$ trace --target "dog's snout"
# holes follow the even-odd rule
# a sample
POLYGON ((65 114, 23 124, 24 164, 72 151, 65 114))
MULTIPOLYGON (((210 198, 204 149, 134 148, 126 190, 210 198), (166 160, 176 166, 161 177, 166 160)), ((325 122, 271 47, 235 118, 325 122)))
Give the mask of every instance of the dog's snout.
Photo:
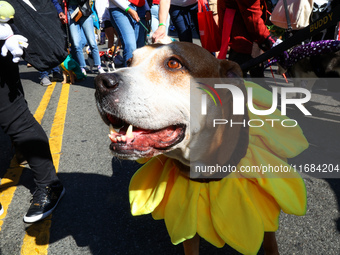
POLYGON ((117 90, 119 85, 119 81, 118 77, 114 74, 100 74, 102 75, 98 75, 95 80, 95 84, 96 88, 102 92, 108 91, 108 90, 112 91, 113 90, 117 90))

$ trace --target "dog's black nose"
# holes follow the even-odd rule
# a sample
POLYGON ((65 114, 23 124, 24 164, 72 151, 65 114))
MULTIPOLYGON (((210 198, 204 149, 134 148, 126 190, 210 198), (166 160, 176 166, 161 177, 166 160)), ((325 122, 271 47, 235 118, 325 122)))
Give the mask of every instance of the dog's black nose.
POLYGON ((99 74, 95 79, 95 88, 101 92, 108 92, 114 90, 114 91, 118 89, 119 81, 118 77, 114 74, 99 74))

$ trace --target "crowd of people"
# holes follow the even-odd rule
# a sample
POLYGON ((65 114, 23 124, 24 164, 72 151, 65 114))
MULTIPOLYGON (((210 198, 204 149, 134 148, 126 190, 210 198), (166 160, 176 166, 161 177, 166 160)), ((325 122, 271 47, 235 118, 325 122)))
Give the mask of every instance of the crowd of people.
MULTIPOLYGON (((99 18, 101 28, 107 40, 107 48, 111 49, 116 39, 123 50, 123 62, 121 66, 125 67, 134 50, 145 45, 148 33, 152 38, 152 42, 156 42, 168 35, 170 24, 174 26, 179 41, 193 42, 193 30, 199 38, 200 34, 197 15, 198 11, 198 1, 205 3, 206 0, 190 0, 186 1, 180 0, 51 0, 56 8, 61 22, 68 26, 71 45, 71 55, 78 63, 85 78, 88 70, 83 51, 85 45, 89 46, 94 63, 99 74, 105 72, 101 65, 99 50, 97 45, 101 38, 96 39, 92 16, 92 9, 88 7, 93 5, 99 18), (77 8, 87 6, 80 19, 76 21, 72 16, 77 8), (62 9, 64 3, 68 9, 62 9)), ((259 54, 268 50, 283 41, 272 35, 267 25, 270 24, 268 17, 278 0, 258 0, 254 1, 244 0, 209 0, 207 7, 212 11, 214 20, 222 33, 224 25, 224 16, 227 9, 236 10, 232 25, 229 44, 228 59, 236 62, 240 65, 252 59, 259 54)), ((264 77, 262 65, 249 70, 250 77, 264 77)), ((62 81, 59 67, 53 67, 50 71, 52 75, 52 81, 62 81)), ((45 71, 39 73, 42 85, 50 85, 49 72, 45 71)), ((243 74, 247 76, 247 70, 243 74)))
MULTIPOLYGON (((151 27, 153 41, 157 41, 168 35, 170 19, 176 30, 179 41, 193 42, 193 30, 199 37, 199 31, 197 15, 198 11, 198 0, 153 0, 149 2, 145 0, 98 0, 94 2, 89 0, 65 0, 61 2, 57 0, 51 0, 54 5, 59 18, 69 32, 71 47, 70 53, 80 66, 82 73, 86 76, 88 71, 83 49, 86 44, 90 47, 95 66, 98 73, 104 73, 100 58, 93 21, 91 4, 95 4, 101 25, 108 39, 107 48, 113 47, 115 36, 119 38, 123 52, 123 66, 127 66, 128 60, 132 57, 133 51, 145 45, 146 41, 146 35, 151 27), (82 10, 79 16, 78 9, 82 10), (147 25, 151 20, 151 26, 147 25)), ((18 61, 13 59, 14 55, 20 57, 23 53, 23 45, 13 31, 15 31, 13 24, 9 27, 7 22, 15 17, 9 14, 10 18, 1 20, 1 31, 6 28, 9 32, 9 36, 0 36, 1 49, 11 42, 8 47, 11 54, 3 54, 0 58, 0 76, 1 80, 0 93, 0 126, 11 138, 16 150, 21 152, 34 173, 34 178, 37 188, 33 196, 33 202, 24 218, 25 222, 33 223, 47 217, 54 209, 65 192, 64 188, 56 175, 46 134, 28 109, 19 75, 18 61)), ((227 8, 236 10, 230 37, 230 44, 229 59, 241 64, 253 58, 252 54, 254 42, 263 51, 267 51, 280 42, 276 37, 272 36, 266 25, 268 12, 266 0, 209 0, 209 5, 214 15, 214 19, 222 32, 225 11, 227 8)), ((46 86, 51 84, 49 73, 52 73, 52 79, 60 81, 61 77, 59 66, 51 66, 50 71, 40 71, 41 84, 46 86)), ((254 77, 263 77, 263 69, 262 72, 251 72, 250 75, 254 77)), ((4 212, 0 203, 0 215, 4 212)))

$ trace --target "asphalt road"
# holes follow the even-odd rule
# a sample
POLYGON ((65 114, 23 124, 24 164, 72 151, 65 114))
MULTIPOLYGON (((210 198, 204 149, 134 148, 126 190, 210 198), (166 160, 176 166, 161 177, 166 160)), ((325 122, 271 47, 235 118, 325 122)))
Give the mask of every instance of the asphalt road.
MULTIPOLYGON (((94 96, 94 78, 97 74, 89 74, 87 79, 69 87, 67 108, 61 147, 58 174, 66 188, 66 194, 56 210, 51 217, 37 224, 30 225, 23 223, 22 219, 29 206, 34 185, 31 172, 28 167, 17 167, 11 162, 13 155, 9 138, 0 129, 0 177, 8 176, 9 184, 0 185, 0 201, 4 201, 4 194, 13 191, 13 197, 6 208, 5 217, 0 216, 0 255, 26 254, 91 255, 183 254, 182 245, 175 246, 171 244, 163 221, 154 221, 150 215, 135 217, 131 216, 129 209, 128 190, 129 180, 139 166, 136 162, 121 161, 111 157, 109 149, 108 127, 102 122, 96 108, 94 96), (18 179, 17 185, 14 179, 18 179)), ((280 254, 335 254, 340 254, 340 229, 339 212, 340 190, 339 174, 333 173, 321 178, 315 178, 304 175, 308 197, 308 210, 306 216, 300 217, 282 214, 280 218, 280 227, 277 232, 280 254)), ((304 106, 312 112, 312 116, 306 117, 293 108, 288 111, 288 116, 297 119, 310 143, 310 148, 289 162, 293 164, 340 164, 340 93, 329 92, 323 80, 313 88, 312 99, 304 106)), ((20 72, 29 108, 35 113, 47 88, 39 85, 38 72, 32 68, 28 68, 23 61, 20 65, 20 72)), ((57 83, 41 123, 49 138, 59 102, 61 90, 64 85, 57 83)), ((237 254, 229 247, 218 249, 202 240, 201 245, 201 254, 237 254)), ((276 75, 275 83, 281 86, 284 82, 282 78, 276 75)), ((259 254, 263 254, 262 249, 259 254)))

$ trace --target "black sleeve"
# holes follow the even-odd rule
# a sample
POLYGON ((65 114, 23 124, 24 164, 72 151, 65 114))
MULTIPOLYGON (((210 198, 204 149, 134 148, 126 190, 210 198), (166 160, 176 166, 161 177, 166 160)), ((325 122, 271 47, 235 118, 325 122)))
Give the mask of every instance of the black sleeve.
POLYGON ((12 20, 9 22, 8 23, 11 27, 14 34, 20 34, 20 33, 19 29, 15 26, 14 22, 12 20))
POLYGON ((85 4, 85 3, 89 1, 90 0, 77 0, 79 6, 81 6, 85 4))

